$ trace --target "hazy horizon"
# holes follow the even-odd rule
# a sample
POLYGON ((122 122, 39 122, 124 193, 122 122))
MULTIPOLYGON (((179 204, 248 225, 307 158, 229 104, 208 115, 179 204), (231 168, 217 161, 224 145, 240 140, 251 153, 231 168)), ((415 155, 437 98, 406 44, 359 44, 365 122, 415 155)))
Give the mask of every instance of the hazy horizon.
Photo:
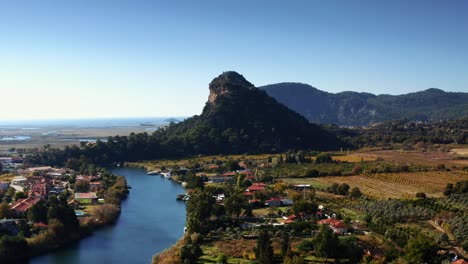
POLYGON ((191 116, 200 114, 207 99, 209 82, 224 71, 235 70, 256 86, 285 82, 301 82, 331 93, 350 91, 397 95, 435 88, 450 92, 468 92, 468 18, 465 14, 468 2, 459 0, 449 2, 432 0, 378 2, 369 0, 349 1, 251 1, 243 0, 232 2, 210 0, 161 2, 157 1, 62 1, 54 0, 36 1, 0 2, 0 68, 0 88, 3 100, 0 121, 9 120, 112 118, 138 118, 144 116, 191 116))

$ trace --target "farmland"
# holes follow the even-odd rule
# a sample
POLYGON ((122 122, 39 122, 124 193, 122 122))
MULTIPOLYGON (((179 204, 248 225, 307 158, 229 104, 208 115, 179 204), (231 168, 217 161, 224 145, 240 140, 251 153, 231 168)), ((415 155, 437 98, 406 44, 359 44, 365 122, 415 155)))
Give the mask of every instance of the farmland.
POLYGON ((430 171, 426 172, 390 173, 366 174, 368 175, 345 176, 325 177, 301 179, 289 178, 284 181, 295 184, 310 184, 319 189, 329 186, 334 183, 346 183, 353 187, 359 187, 362 192, 367 196, 378 199, 395 198, 414 198, 417 192, 423 192, 432 197, 441 197, 444 189, 447 183, 452 183, 463 180, 468 179, 468 173, 461 171, 430 171))

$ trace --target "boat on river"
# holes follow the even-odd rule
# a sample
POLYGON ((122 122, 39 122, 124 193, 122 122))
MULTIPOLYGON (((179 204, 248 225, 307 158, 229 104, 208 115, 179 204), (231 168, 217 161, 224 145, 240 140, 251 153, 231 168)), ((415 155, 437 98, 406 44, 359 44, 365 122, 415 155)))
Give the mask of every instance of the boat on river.
POLYGON ((147 175, 160 175, 161 174, 160 171, 151 171, 147 172, 147 175))
POLYGON ((172 175, 171 176, 171 171, 164 173, 159 173, 162 175, 167 179, 171 179, 172 175))

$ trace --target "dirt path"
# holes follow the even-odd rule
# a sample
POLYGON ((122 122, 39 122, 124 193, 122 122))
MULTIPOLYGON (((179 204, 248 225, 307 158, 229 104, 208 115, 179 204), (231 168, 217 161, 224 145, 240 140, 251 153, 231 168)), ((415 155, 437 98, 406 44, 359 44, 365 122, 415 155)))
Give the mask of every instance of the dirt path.
MULTIPOLYGON (((428 223, 432 226, 438 231, 442 233, 446 233, 448 236, 450 241, 455 241, 455 237, 451 233, 447 232, 439 225, 433 221, 432 220, 428 220, 428 223)), ((462 248, 458 246, 454 246, 453 248, 455 249, 458 255, 465 256, 466 254, 466 253, 462 248)))

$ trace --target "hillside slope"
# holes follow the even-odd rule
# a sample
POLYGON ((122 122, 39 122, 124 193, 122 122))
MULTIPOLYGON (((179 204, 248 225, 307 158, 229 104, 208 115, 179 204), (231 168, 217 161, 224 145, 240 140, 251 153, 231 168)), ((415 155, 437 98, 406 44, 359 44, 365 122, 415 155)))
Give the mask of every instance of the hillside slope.
POLYGON ((264 86, 258 88, 265 90, 268 94, 283 104, 306 117, 311 122, 326 124, 349 125, 367 125, 373 123, 401 119, 420 120, 424 121, 428 120, 451 119, 460 118, 468 115, 468 93, 461 93, 445 92, 441 90, 433 88, 423 91, 401 95, 376 95, 368 93, 348 92, 343 92, 335 94, 322 91, 306 84, 296 83, 280 83, 264 86))

